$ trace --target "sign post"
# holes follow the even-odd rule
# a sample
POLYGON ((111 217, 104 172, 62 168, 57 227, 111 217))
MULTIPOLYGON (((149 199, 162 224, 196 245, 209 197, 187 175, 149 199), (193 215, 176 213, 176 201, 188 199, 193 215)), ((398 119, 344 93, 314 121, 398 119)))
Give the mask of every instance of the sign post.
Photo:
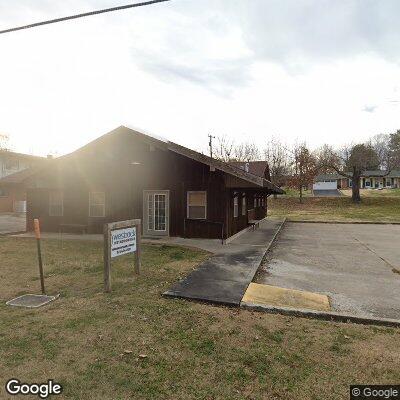
POLYGON ((139 274, 141 265, 141 219, 135 219, 133 220, 122 221, 105 224, 104 227, 104 288, 105 292, 111 292, 111 259, 126 254, 135 253, 135 257, 134 268, 135 274, 139 274))
POLYGON ((37 243, 38 258, 41 287, 42 294, 45 295, 44 276, 43 270, 43 266, 41 252, 41 245, 40 241, 41 237, 40 232, 40 226, 39 221, 38 219, 34 219, 34 227, 35 235, 37 243))

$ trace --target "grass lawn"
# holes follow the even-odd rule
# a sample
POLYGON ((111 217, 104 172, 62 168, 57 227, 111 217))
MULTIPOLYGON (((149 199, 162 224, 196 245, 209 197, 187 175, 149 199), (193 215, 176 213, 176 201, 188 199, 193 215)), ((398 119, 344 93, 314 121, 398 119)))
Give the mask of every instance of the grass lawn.
POLYGON ((34 310, 7 307, 5 301, 20 294, 38 292, 35 240, 3 237, 0 241, 0 272, 2 285, 0 308, 0 374, 2 378, 0 398, 6 398, 4 382, 14 376, 25 382, 41 382, 51 378, 64 386, 63 398, 74 399, 323 399, 347 399, 350 383, 398 383, 400 379, 400 331, 395 329, 335 323, 272 315, 163 298, 159 294, 208 255, 203 252, 159 245, 144 246, 142 275, 134 277, 132 263, 128 257, 120 258, 113 266, 113 293, 102 293, 102 246, 99 242, 65 241, 63 249, 58 241, 44 240, 43 247, 48 293, 61 293, 60 299, 42 308, 34 310))
POLYGON ((290 220, 357 221, 390 222, 400 222, 400 199, 397 197, 363 197, 361 204, 355 204, 351 201, 351 197, 328 198, 304 198, 302 205, 297 198, 279 198, 275 199, 271 197, 268 202, 268 215, 282 217, 286 217, 290 220))
MULTIPOLYGON (((282 189, 286 192, 285 193, 284 195, 280 195, 280 197, 299 197, 299 191, 298 189, 290 188, 284 188, 282 189)), ((311 190, 303 190, 303 197, 310 197, 313 195, 311 190)))
MULTIPOLYGON (((360 195, 363 197, 375 197, 379 198, 386 197, 400 197, 400 189, 396 188, 397 189, 384 189, 380 190, 372 189, 360 189, 360 195)), ((341 194, 352 197, 352 193, 351 189, 344 189, 340 191, 343 193, 341 194)))

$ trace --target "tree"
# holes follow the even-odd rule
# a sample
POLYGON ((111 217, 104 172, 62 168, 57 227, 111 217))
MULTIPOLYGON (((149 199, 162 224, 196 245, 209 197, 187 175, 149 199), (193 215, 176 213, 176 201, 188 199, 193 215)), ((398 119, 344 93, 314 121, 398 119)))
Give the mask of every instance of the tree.
POLYGON ((264 157, 268 164, 272 183, 278 186, 282 186, 286 183, 285 181, 290 172, 290 166, 289 153, 286 147, 280 142, 278 138, 274 137, 268 141, 265 149, 264 150, 264 157))
POLYGON ((303 201, 303 188, 309 186, 313 182, 317 169, 317 159, 307 147, 305 143, 295 144, 292 154, 292 166, 293 170, 292 175, 289 182, 290 186, 297 188, 299 191, 299 200, 301 204, 303 201))
POLYGON ((357 203, 361 202, 360 191, 360 179, 364 170, 373 169, 379 169, 379 158, 371 144, 367 143, 368 144, 358 144, 345 146, 340 150, 334 150, 328 146, 325 146, 322 151, 319 152, 318 163, 320 169, 330 169, 335 171, 339 174, 352 180, 352 198, 353 202, 357 203))
POLYGON ((8 150, 8 148, 9 136, 6 134, 4 134, 0 133, 0 150, 8 150))
POLYGON ((374 150, 379 160, 379 168, 385 170, 389 169, 389 149, 390 135, 388 134, 378 134, 371 138, 370 144, 374 150))
POLYGON ((398 131, 389 135, 388 151, 388 156, 390 167, 393 169, 400 169, 400 130, 396 130, 398 131))
POLYGON ((231 159, 233 151, 234 143, 234 142, 225 135, 221 135, 223 136, 217 136, 216 138, 217 144, 215 148, 213 150, 213 155, 215 158, 225 162, 229 162, 231 159))
POLYGON ((256 145, 253 143, 245 142, 247 143, 242 143, 233 147, 234 159, 237 161, 247 162, 254 161, 258 160, 260 157, 259 151, 256 145))

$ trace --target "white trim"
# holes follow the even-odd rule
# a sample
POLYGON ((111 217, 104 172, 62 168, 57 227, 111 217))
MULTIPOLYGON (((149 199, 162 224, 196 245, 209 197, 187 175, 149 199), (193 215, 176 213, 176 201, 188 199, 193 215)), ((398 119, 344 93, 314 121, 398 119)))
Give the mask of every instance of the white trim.
MULTIPOLYGON (((92 191, 90 192, 89 193, 89 211, 88 213, 89 217, 94 218, 104 218, 106 214, 106 196, 105 192, 99 191, 92 191), (104 204, 102 205, 103 207, 103 211, 102 215, 92 215, 91 212, 91 206, 92 206, 91 202, 91 198, 93 194, 103 194, 104 196, 104 204)), ((93 204, 93 206, 99 206, 102 204, 93 204)))
POLYGON ((186 204, 187 202, 186 212, 187 210, 186 217, 187 219, 196 220, 206 220, 207 218, 207 206, 208 200, 207 191, 187 191, 186 204), (205 214, 204 218, 193 218, 189 217, 189 195, 193 193, 201 193, 205 194, 205 207, 204 205, 205 210, 205 214))
POLYGON ((169 236, 170 226, 170 190, 150 190, 144 189, 143 192, 142 214, 143 220, 143 234, 145 235, 157 237, 164 237, 169 236), (154 230, 154 226, 150 231, 148 224, 148 199, 149 195, 153 195, 153 208, 155 206, 154 201, 155 198, 154 195, 158 195, 166 195, 166 199, 166 230, 154 230))
POLYGON ((247 202, 246 195, 244 192, 242 195, 242 200, 241 204, 242 212, 241 211, 242 216, 246 216, 247 202))
POLYGON ((233 202, 233 216, 234 218, 238 218, 239 214, 239 208, 238 195, 234 195, 233 202))

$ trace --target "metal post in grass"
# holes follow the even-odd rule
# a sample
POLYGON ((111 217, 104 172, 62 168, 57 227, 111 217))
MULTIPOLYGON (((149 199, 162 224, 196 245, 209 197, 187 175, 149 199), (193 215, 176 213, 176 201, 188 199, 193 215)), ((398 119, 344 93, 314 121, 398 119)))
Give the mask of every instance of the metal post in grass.
POLYGON ((133 220, 129 220, 104 224, 104 292, 111 292, 111 262, 112 258, 131 253, 135 253, 134 270, 135 274, 139 274, 141 266, 141 219, 137 219, 133 220))
POLYGON ((43 267, 41 251, 41 243, 40 224, 38 219, 34 219, 34 228, 37 245, 38 256, 39 270, 42 294, 46 294, 45 291, 44 278, 43 267))

